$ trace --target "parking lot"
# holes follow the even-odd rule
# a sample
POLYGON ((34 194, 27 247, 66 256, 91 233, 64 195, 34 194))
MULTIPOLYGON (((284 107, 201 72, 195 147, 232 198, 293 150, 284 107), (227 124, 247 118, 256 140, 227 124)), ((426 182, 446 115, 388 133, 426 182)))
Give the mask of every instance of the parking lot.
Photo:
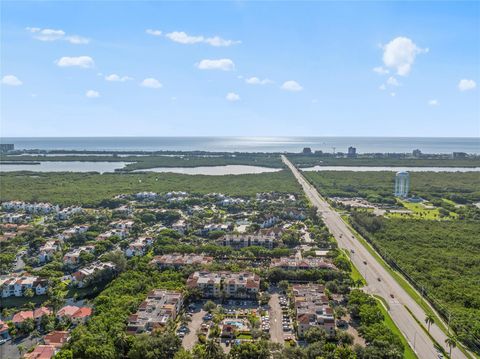
POLYGON ((200 330, 201 326, 203 322, 203 317, 207 314, 202 308, 203 303, 198 303, 188 311, 191 317, 191 320, 188 324, 188 331, 184 335, 182 341, 182 345, 185 349, 189 350, 193 348, 196 343, 198 339, 197 335, 197 331, 200 330))

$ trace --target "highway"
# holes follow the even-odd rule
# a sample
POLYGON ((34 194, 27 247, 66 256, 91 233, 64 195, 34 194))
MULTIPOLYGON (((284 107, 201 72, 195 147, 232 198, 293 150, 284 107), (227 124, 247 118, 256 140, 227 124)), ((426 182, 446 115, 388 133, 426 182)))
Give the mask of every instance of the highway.
MULTIPOLYGON (((325 224, 336 239, 340 248, 347 249, 351 255, 351 260, 365 279, 367 284, 365 288, 367 292, 384 298, 389 304, 389 312, 393 320, 409 342, 419 358, 424 359, 438 358, 439 354, 434 346, 433 342, 409 312, 406 307, 413 313, 418 320, 423 324, 426 316, 425 312, 396 281, 392 276, 377 260, 356 238, 340 216, 317 191, 314 187, 309 184, 300 172, 286 157, 282 156, 283 162, 288 166, 303 189, 306 195, 312 203, 319 211, 325 224)), ((430 334, 448 353, 449 349, 445 343, 447 336, 435 324, 430 327, 430 334)), ((468 358, 458 348, 452 348, 452 359, 468 358)))

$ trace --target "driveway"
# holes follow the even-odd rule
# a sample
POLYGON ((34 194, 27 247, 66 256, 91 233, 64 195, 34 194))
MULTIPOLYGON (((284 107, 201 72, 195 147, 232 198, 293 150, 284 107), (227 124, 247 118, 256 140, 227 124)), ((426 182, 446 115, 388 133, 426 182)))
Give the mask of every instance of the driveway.
POLYGON ((41 338, 27 337, 21 340, 11 340, 7 342, 0 346, 0 359, 16 359, 21 358, 18 348, 19 345, 23 345, 24 349, 25 349, 24 353, 33 346, 34 346, 39 342, 41 338))
POLYGON ((282 322, 283 316, 279 301, 279 294, 274 292, 271 296, 269 303, 270 308, 269 313, 270 311, 270 337, 271 335, 270 341, 277 343, 284 344, 284 338, 282 326, 282 322))
POLYGON ((201 304, 197 304, 195 311, 192 316, 192 320, 188 323, 189 332, 185 336, 182 341, 182 346, 187 350, 191 350, 196 343, 198 339, 197 332, 200 328, 203 321, 203 317, 207 313, 201 308, 201 304))

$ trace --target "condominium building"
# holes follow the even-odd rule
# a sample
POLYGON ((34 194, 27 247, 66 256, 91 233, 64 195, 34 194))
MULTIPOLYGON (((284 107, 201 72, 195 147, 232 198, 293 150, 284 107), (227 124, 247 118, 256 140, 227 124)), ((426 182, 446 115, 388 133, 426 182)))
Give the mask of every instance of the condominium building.
POLYGON ((166 268, 173 268, 177 269, 184 266, 191 265, 205 265, 209 264, 213 262, 213 257, 208 257, 203 255, 191 254, 177 254, 166 254, 159 256, 154 257, 150 263, 156 265, 161 269, 166 268))
POLYGON ((183 304, 183 296, 181 292, 177 291, 172 291, 160 289, 155 289, 148 293, 147 297, 140 305, 137 312, 128 317, 127 333, 134 334, 145 332, 150 332, 155 329, 166 325, 169 320, 175 320, 183 304))
POLYGON ((293 285, 292 288, 294 305, 297 324, 297 329, 299 337, 303 337, 306 331, 312 327, 320 327, 324 329, 328 336, 335 336, 335 320, 332 309, 329 304, 328 298, 325 294, 323 285, 317 284, 309 284, 307 285, 293 285))
POLYGON ((10 276, 4 276, 0 277, 0 287, 3 298, 14 296, 19 297, 23 296, 26 290, 30 289, 37 295, 42 295, 46 293, 47 287, 47 279, 42 279, 36 276, 31 276, 27 275, 21 276, 12 275, 10 276))
POLYGON ((228 234, 223 236, 217 240, 217 243, 222 246, 226 246, 238 249, 246 247, 255 246, 261 246, 266 248, 271 249, 276 246, 280 243, 279 239, 272 235, 248 234, 228 234))
POLYGON ((297 270, 320 269, 331 269, 333 270, 337 268, 328 260, 324 258, 317 258, 313 257, 311 258, 283 257, 281 258, 274 258, 271 262, 270 267, 275 267, 280 268, 286 270, 297 270))
POLYGON ((187 281, 187 287, 192 288, 198 288, 202 291, 205 298, 255 298, 260 288, 260 278, 258 275, 248 272, 243 272, 235 273, 226 271, 222 272, 197 271, 191 274, 187 281))

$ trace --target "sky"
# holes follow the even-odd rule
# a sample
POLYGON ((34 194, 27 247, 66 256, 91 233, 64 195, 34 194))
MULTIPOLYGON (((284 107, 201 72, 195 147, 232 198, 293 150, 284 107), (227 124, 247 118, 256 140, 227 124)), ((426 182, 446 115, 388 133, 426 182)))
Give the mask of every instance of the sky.
POLYGON ((480 137, 480 2, 391 2, 254 2, 62 1, 1 1, 1 110, 0 135, 4 137, 49 136, 406 136, 429 137, 480 137))

